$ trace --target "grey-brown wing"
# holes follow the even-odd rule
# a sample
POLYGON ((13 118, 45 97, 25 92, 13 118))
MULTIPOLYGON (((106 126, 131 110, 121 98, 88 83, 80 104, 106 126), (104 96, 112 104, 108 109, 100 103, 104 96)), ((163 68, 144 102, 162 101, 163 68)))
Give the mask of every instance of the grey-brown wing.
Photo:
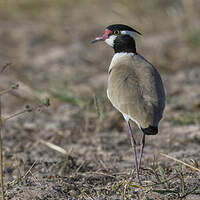
POLYGON ((162 116, 163 108, 164 110, 163 97, 164 97, 163 92, 163 87, 160 88, 158 85, 161 84, 162 86, 162 82, 158 73, 153 67, 147 66, 145 65, 149 64, 144 62, 144 64, 139 66, 132 67, 128 66, 121 66, 113 67, 110 73, 108 81, 108 92, 109 98, 114 106, 123 113, 127 114, 133 119, 137 121, 142 127, 147 127, 150 125, 157 125, 162 116))

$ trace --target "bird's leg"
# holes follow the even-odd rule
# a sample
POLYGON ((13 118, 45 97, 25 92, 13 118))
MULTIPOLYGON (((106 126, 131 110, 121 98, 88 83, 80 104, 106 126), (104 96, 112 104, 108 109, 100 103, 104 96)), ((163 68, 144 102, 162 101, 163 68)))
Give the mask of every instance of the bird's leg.
POLYGON ((131 140, 131 144, 133 149, 135 159, 136 171, 136 176, 139 182, 140 182, 139 175, 138 163, 137 158, 136 146, 136 142, 133 136, 132 130, 130 124, 128 120, 127 122, 128 128, 131 140))
POLYGON ((140 151, 139 162, 138 169, 140 169, 141 163, 143 152, 144 147, 145 143, 145 134, 143 133, 141 140, 140 147, 140 151))

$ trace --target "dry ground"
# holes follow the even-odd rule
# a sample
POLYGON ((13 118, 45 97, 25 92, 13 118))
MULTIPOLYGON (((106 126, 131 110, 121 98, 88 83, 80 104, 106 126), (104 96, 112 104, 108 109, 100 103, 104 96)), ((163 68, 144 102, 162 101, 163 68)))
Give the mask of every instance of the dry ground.
MULTIPOLYGON (((12 64, 0 76, 1 89, 7 88, 12 82, 19 83, 19 89, 2 96, 3 113, 4 117, 21 110, 28 104, 37 106, 42 98, 48 96, 51 100, 51 106, 13 118, 4 122, 3 144, 5 192, 6 198, 15 200, 26 199, 42 200, 53 199, 137 199, 142 200, 165 199, 187 199, 196 200, 200 199, 200 173, 165 157, 159 153, 164 153, 199 168, 200 152, 200 63, 199 59, 200 43, 200 30, 199 26, 200 4, 198 0, 187 1, 141 0, 96 1, 38 0, 0 0, 0 66, 3 67, 7 62, 12 64), (147 139, 141 171, 142 187, 134 182, 135 174, 131 149, 126 126, 122 117, 111 105, 106 97, 107 68, 113 54, 112 49, 103 44, 91 45, 90 41, 97 35, 103 32, 104 28, 111 23, 122 23, 132 25, 144 35, 136 38, 139 52, 158 67, 164 81, 167 95, 167 103, 164 117, 160 125, 160 133, 147 139), (62 153, 48 145, 53 144, 62 149, 62 153)), ((140 132, 133 123, 134 130, 139 142, 140 132)))

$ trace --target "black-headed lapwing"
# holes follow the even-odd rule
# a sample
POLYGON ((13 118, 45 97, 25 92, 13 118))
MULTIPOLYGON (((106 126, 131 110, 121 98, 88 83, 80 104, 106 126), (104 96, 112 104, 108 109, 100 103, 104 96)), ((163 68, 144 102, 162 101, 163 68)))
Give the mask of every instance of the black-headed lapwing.
POLYGON ((107 95, 113 106, 122 113, 128 126, 130 136, 134 154, 136 167, 136 175, 139 182, 139 170, 143 153, 143 149, 145 144, 145 135, 156 135, 158 132, 158 124, 161 119, 165 105, 165 93, 162 81, 159 73, 154 66, 136 51, 136 46, 134 37, 134 33, 140 34, 140 33, 127 25, 119 24, 115 24, 107 27, 102 35, 96 38, 91 42, 104 41, 113 48, 115 53, 109 66, 107 95), (134 121, 142 131, 143 134, 141 140, 139 162, 137 161, 136 144, 129 121, 130 120, 134 121))

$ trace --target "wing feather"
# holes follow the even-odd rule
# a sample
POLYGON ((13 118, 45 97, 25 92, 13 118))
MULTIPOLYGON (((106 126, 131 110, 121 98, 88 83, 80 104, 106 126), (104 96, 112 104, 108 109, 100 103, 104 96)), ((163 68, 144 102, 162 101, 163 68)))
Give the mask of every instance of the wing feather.
POLYGON ((162 81, 158 72, 151 64, 139 56, 135 56, 130 58, 133 59, 127 64, 115 63, 110 72, 108 80, 108 94, 109 98, 113 105, 115 107, 121 112, 126 114, 130 116, 132 120, 136 120, 140 125, 140 126, 144 128, 150 125, 157 126, 159 122, 162 117, 163 110, 165 105, 165 95, 163 86, 162 81))

